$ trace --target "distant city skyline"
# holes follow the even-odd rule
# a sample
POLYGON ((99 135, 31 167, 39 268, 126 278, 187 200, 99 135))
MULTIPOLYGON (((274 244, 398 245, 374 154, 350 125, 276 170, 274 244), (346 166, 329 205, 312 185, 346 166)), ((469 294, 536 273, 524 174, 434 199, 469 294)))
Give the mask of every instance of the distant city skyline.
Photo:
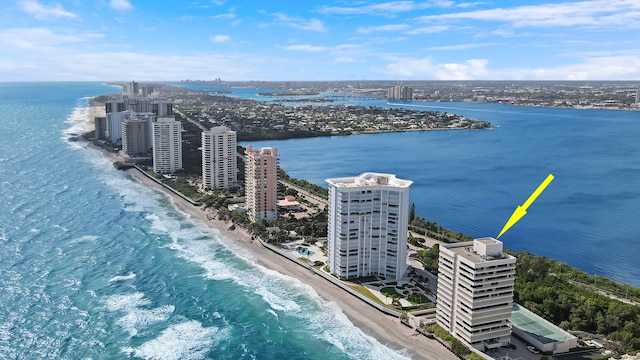
POLYGON ((108 0, 95 2, 24 0, 3 3, 0 7, 4 15, 0 30, 0 81, 139 81, 212 80, 218 78, 231 81, 342 80, 640 80, 640 47, 636 39, 640 21, 640 2, 632 0, 539 1, 535 0, 511 1, 361 1, 247 2, 224 0, 181 2, 162 2, 127 0, 108 0))

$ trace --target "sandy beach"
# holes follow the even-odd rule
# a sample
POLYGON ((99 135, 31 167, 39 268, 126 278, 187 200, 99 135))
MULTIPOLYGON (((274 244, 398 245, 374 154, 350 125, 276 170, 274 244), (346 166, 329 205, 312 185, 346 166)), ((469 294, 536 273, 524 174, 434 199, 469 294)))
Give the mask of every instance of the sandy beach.
POLYGON ((135 168, 125 170, 136 179, 145 185, 159 190, 170 196, 175 207, 181 211, 211 227, 220 231, 222 235, 252 253, 260 265, 297 279, 309 285, 325 300, 335 302, 349 319, 364 332, 394 350, 404 350, 414 359, 445 359, 457 360, 456 356, 435 340, 428 339, 400 323, 399 319, 386 315, 351 295, 330 282, 302 267, 288 260, 261 245, 258 241, 252 241, 249 233, 241 227, 236 227, 234 231, 229 230, 230 223, 221 221, 214 217, 208 216, 201 208, 191 204, 150 179, 135 168))

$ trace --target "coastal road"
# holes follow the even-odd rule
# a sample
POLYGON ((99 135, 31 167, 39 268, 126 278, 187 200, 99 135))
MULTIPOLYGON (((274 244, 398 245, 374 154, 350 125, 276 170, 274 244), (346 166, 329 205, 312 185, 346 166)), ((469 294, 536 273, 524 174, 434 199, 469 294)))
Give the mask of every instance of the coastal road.
POLYGON ((286 187, 297 191, 301 195, 307 199, 308 201, 318 205, 319 209, 328 206, 328 201, 317 195, 313 194, 308 191, 293 184, 289 182, 282 180, 278 180, 278 182, 286 187))
POLYGON ((197 121, 189 117, 174 107, 174 112, 193 124, 197 126, 203 131, 207 131, 209 130, 197 121))

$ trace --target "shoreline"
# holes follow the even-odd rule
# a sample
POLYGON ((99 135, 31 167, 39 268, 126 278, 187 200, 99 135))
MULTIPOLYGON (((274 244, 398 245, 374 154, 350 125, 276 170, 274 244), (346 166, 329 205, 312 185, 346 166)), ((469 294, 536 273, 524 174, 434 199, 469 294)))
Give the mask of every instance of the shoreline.
POLYGON ((201 222, 211 228, 219 231, 221 235, 252 254, 259 265, 296 279, 312 287, 317 294, 326 301, 336 303, 351 322, 366 334, 374 338, 382 344, 400 353, 404 350, 413 359, 447 359, 456 360, 456 356, 440 343, 418 334, 412 329, 400 323, 399 319, 382 313, 333 284, 305 268, 290 261, 283 261, 280 255, 261 245, 259 241, 251 241, 251 236, 242 226, 236 226, 234 230, 228 230, 231 223, 218 220, 215 216, 211 217, 199 207, 193 205, 160 185, 135 168, 124 170, 142 184, 158 190, 169 196, 174 207, 188 216, 201 222))
MULTIPOLYGON (((413 359, 449 359, 454 360, 459 359, 439 342, 421 335, 405 325, 401 324, 400 319, 383 313, 306 268, 289 261, 284 261, 281 255, 265 247, 258 241, 254 241, 248 231, 243 226, 236 226, 234 230, 230 230, 231 222, 218 220, 214 213, 209 211, 203 211, 202 207, 194 205, 153 180, 134 166, 123 171, 143 185, 157 190, 169 197, 174 208, 190 218, 198 221, 212 229, 219 231, 221 235, 253 256, 257 264, 298 280, 303 283, 308 285, 324 300, 338 305, 345 316, 358 328, 365 334, 374 338, 383 345, 400 354, 407 354, 413 359)), ((105 157, 113 161, 119 160, 118 155, 110 153, 89 143, 88 147, 101 153, 105 157)))

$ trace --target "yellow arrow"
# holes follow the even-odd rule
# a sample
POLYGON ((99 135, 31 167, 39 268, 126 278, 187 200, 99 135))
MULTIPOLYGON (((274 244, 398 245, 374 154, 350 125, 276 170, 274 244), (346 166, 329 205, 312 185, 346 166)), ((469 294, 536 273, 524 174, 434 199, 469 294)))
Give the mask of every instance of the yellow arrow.
POLYGON ((555 177, 551 173, 547 177, 524 203, 523 205, 517 207, 501 231, 497 237, 498 238, 523 217, 527 213, 527 209, 536 199, 555 177))

